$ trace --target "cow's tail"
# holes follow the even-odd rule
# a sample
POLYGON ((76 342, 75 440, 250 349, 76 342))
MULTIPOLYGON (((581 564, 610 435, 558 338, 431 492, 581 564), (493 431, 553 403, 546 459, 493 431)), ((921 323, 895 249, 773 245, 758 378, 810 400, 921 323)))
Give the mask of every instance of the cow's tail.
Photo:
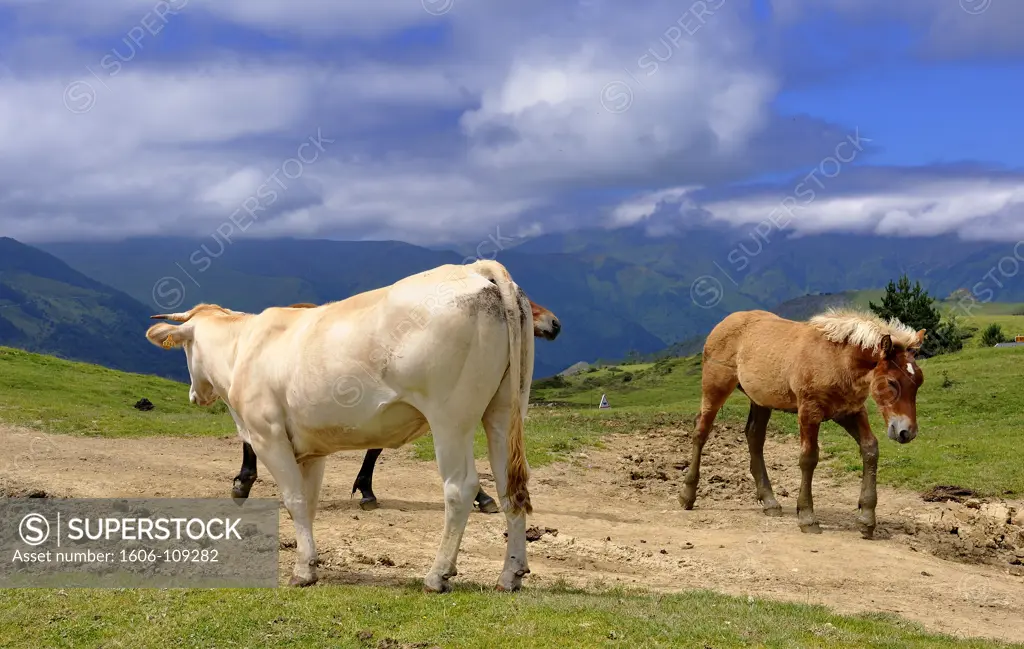
POLYGON ((533 369, 532 313, 526 300, 506 269, 499 262, 478 262, 483 273, 498 286, 505 310, 509 337, 509 380, 511 388, 511 418, 507 436, 508 454, 506 495, 513 514, 533 512, 528 489, 529 470, 526 458, 524 436, 524 410, 527 406, 533 369))

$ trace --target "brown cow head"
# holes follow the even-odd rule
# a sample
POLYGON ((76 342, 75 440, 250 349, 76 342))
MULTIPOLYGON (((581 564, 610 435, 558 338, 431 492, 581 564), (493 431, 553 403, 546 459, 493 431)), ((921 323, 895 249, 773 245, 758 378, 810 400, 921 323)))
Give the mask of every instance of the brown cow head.
POLYGON ((534 328, 534 336, 549 340, 554 340, 559 334, 561 327, 560 322, 556 316, 549 310, 535 303, 531 299, 530 303, 534 328))

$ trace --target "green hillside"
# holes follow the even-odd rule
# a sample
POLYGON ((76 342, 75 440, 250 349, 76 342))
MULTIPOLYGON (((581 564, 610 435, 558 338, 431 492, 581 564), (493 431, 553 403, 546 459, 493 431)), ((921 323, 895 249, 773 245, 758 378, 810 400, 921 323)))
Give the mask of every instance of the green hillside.
POLYGON ((87 277, 51 255, 8 238, 0 238, 0 344, 99 364, 118 369, 183 379, 188 375, 179 357, 163 353, 145 340, 144 333, 149 324, 149 310, 126 294, 87 277))
MULTIPOLYGON (((235 426, 222 403, 212 408, 198 408, 188 402, 188 385, 154 376, 126 373, 91 364, 70 361, 0 346, 0 421, 56 433, 110 437, 128 437, 152 435, 223 435, 235 433, 235 426), (143 398, 149 399, 155 406, 151 411, 138 411, 132 406, 143 398)), ((184 354, 173 354, 175 358, 184 366, 184 354)))

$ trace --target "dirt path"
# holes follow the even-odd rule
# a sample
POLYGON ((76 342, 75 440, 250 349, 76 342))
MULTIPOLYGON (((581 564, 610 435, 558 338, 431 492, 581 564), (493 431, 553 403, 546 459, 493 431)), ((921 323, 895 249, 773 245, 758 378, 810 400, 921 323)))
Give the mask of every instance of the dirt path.
MULTIPOLYGON (((825 532, 821 536, 800 534, 793 509, 800 477, 793 443, 772 437, 766 448, 768 468, 786 515, 767 519, 754 500, 745 445, 737 428, 718 429, 705 454, 701 493, 694 511, 682 511, 676 499, 689 441, 686 432, 666 430, 638 437, 609 437, 603 450, 589 449, 565 462, 535 470, 531 483, 535 512, 528 525, 556 529, 529 545, 531 570, 526 588, 562 581, 581 586, 622 585, 661 591, 702 588, 733 594, 826 605, 845 613, 892 612, 920 622, 932 631, 1017 641, 1024 639, 1024 579, 1017 555, 1024 555, 1024 503, 928 503, 915 493, 880 488, 876 541, 861 540, 855 524, 859 480, 849 475, 835 476, 823 464, 816 475, 815 505, 825 532)), ((51 496, 114 497, 226 497, 240 461, 240 442, 234 439, 177 439, 115 440, 46 435, 22 429, 0 428, 0 495, 20 495, 37 488, 51 496)), ((413 460, 405 449, 383 453, 374 479, 381 509, 365 513, 348 494, 363 454, 343 453, 329 460, 315 531, 322 557, 321 583, 383 583, 422 578, 433 559, 443 520, 439 478, 434 464, 413 460)), ((457 579, 492 587, 504 557, 504 516, 473 513, 463 542, 457 579)), ((276 485, 262 464, 253 497, 277 497, 276 485)), ((488 464, 477 462, 485 490, 495 494, 488 464)), ((290 519, 282 513, 282 546, 295 539, 290 519)), ((295 551, 286 548, 281 554, 282 577, 290 573, 295 551)))

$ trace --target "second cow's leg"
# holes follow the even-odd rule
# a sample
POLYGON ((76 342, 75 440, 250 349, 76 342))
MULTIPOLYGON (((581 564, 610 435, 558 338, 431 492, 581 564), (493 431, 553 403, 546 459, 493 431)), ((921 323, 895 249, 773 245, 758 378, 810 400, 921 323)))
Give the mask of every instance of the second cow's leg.
POLYGON ((360 508, 367 510, 377 509, 378 505, 377 500, 372 489, 372 480, 375 464, 383 449, 369 449, 366 453, 361 467, 352 488, 353 495, 358 489, 361 493, 360 508))
MULTIPOLYGON (((353 495, 357 490, 361 493, 360 507, 365 510, 375 509, 380 505, 372 489, 372 480, 376 462, 383 449, 370 449, 366 453, 361 467, 352 488, 353 495)), ((484 513, 496 513, 500 511, 496 501, 485 493, 481 487, 474 498, 480 511, 484 513)))

